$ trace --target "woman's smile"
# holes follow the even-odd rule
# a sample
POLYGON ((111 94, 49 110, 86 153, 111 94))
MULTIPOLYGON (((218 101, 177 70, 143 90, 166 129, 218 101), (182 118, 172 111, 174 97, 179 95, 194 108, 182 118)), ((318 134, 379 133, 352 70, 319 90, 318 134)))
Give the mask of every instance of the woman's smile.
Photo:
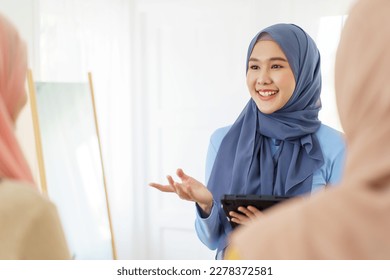
POLYGON ((262 100, 265 100, 262 98, 267 98, 268 101, 269 98, 267 97, 272 97, 279 92, 277 91, 279 90, 271 90, 265 89, 267 90, 257 90, 257 92, 262 100))

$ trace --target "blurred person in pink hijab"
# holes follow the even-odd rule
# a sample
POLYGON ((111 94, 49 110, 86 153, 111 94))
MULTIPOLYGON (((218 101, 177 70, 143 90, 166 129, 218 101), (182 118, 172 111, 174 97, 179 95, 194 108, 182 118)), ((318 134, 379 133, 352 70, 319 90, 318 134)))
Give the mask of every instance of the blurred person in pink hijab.
POLYGON ((26 47, 14 26, 4 17, 0 13, 0 259, 69 259, 70 257, 65 238, 55 206, 38 192, 30 170, 21 150, 14 132, 16 119, 27 100, 25 89, 25 81, 27 69, 27 58, 26 47))
POLYGON ((14 130, 15 123, 18 115, 21 110, 27 102, 27 96, 25 90, 25 83, 27 64, 26 46, 20 39, 14 27, 2 17, 0 19, 0 133, 0 178, 7 178, 24 181, 28 183, 34 184, 30 170, 23 155, 15 135, 14 130))
POLYGON ((390 35, 388 31, 390 6, 390 0, 359 0, 352 9, 343 30, 336 58, 335 81, 337 101, 340 117, 346 135, 347 149, 345 172, 339 187, 331 188, 306 200, 292 200, 283 204, 276 206, 250 225, 242 228, 233 233, 226 258, 231 259, 390 259, 390 85, 388 81, 390 62, 390 35))

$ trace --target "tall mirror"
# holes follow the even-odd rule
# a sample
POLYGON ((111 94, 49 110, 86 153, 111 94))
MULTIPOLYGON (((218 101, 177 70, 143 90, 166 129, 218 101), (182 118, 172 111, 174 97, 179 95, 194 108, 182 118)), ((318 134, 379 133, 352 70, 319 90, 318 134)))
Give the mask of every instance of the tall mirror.
POLYGON ((92 81, 81 83, 34 82, 30 71, 28 78, 34 124, 42 190, 56 205, 63 225, 68 244, 74 259, 116 259, 115 244, 112 231, 110 214, 104 174, 104 167, 101 155, 99 135, 94 104, 92 81))

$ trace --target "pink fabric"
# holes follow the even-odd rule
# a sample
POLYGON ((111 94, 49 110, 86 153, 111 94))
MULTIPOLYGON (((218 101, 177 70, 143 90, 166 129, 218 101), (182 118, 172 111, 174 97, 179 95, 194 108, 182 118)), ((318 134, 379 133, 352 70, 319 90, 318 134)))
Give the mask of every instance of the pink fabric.
POLYGON ((227 258, 259 259, 390 259, 390 93, 389 73, 390 57, 390 34, 388 30, 389 22, 390 0, 359 0, 351 11, 342 34, 337 54, 335 84, 337 101, 341 122, 346 133, 347 151, 345 171, 340 185, 318 194, 304 201, 292 200, 271 209, 255 222, 239 229, 233 233, 230 246, 227 253, 227 258))
POLYGON ((0 13, 0 178, 9 178, 33 183, 33 178, 30 170, 20 148, 14 132, 15 120, 25 96, 25 82, 27 66, 27 60, 26 47, 24 43, 20 38, 16 28, 4 17, 0 13))

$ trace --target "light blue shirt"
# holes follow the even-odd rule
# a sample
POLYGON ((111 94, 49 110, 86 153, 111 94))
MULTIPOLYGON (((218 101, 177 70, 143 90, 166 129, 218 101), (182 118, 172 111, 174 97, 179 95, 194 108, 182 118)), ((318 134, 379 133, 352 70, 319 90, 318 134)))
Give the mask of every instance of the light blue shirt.
MULTIPOLYGON (((339 131, 322 124, 316 133, 324 158, 324 165, 313 174, 312 193, 324 188, 327 185, 333 185, 339 183, 342 174, 344 162, 345 146, 344 140, 342 135, 339 131)), ((206 217, 199 207, 196 207, 197 211, 195 226, 196 231, 199 238, 209 249, 214 250, 218 247, 220 239, 224 238, 226 234, 219 220, 217 205, 214 200, 210 215, 206 217)), ((206 182, 208 182, 211 172, 218 150, 223 139, 229 130, 231 126, 227 126, 216 130, 211 137, 207 155, 206 166, 206 182)), ((272 147, 274 153, 277 149, 276 145, 272 147)), ((217 253, 217 258, 222 257, 219 251, 217 253)))

